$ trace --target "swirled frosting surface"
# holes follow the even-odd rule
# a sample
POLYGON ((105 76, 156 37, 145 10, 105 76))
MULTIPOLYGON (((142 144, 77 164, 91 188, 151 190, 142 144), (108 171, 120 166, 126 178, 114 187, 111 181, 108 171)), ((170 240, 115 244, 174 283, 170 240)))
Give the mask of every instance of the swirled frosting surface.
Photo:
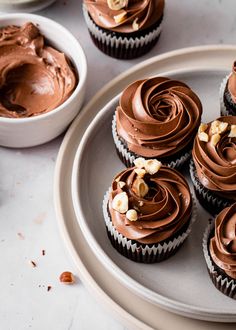
POLYGON ((131 0, 127 1, 127 5, 119 10, 114 10, 110 9, 108 5, 107 0, 84 0, 87 9, 92 18, 98 26, 115 32, 124 33, 130 33, 135 32, 133 25, 134 21, 138 24, 137 26, 137 30, 142 30, 150 27, 158 21, 162 17, 164 8, 164 0, 131 0), (126 14, 120 23, 115 20, 115 16, 122 14, 125 10, 126 14))
POLYGON ((233 205, 227 208, 220 212, 215 221, 215 233, 214 237, 210 241, 210 253, 215 264, 219 267, 226 272, 225 273, 234 279, 236 279, 236 202, 233 205))
POLYGON ((118 134, 127 144, 129 150, 144 157, 155 157, 160 158, 171 156, 175 154, 186 147, 194 137, 201 119, 202 107, 200 100, 197 96, 187 85, 182 82, 163 77, 156 77, 154 78, 137 81, 127 87, 122 94, 120 98, 120 102, 116 112, 117 130, 118 134))
POLYGON ((167 239, 173 235, 189 221, 192 213, 192 199, 188 185, 182 175, 175 170, 162 166, 160 170, 154 175, 145 174, 144 180, 149 188, 148 194, 143 197, 138 196, 133 189, 137 175, 135 171, 135 167, 127 169, 116 176, 112 183, 112 188, 109 200, 109 210, 113 224, 117 231, 127 238, 143 243, 148 244, 157 243, 167 239), (127 192, 128 198, 129 208, 137 210, 138 217, 137 221, 129 221, 124 213, 122 214, 112 208, 112 201, 120 192, 127 192), (125 183, 124 187, 120 188, 119 183, 120 181, 125 183))
POLYGON ((39 29, 33 23, 27 23, 21 27, 13 26, 8 26, 0 29, 0 116, 11 118, 18 118, 35 116, 53 110, 67 100, 74 90, 77 84, 77 76, 72 66, 67 59, 65 55, 52 47, 45 44, 44 38, 40 33, 39 29))
POLYGON ((202 184, 204 186, 208 189, 221 196, 232 200, 236 200, 236 137, 230 137, 231 126, 236 124, 236 116, 225 116, 217 119, 218 121, 228 123, 228 126, 226 130, 220 134, 221 136, 219 142, 214 146, 211 142, 212 133, 211 132, 211 123, 209 123, 205 132, 209 137, 209 142, 200 141, 198 134, 196 137, 194 143, 192 155, 196 168, 198 178, 202 184))

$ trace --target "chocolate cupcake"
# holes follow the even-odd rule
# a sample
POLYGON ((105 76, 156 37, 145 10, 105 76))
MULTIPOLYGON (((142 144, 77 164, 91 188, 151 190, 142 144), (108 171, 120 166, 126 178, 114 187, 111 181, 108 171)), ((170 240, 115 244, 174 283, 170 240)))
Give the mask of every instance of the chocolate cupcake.
POLYGON ((175 170, 162 165, 158 160, 145 160, 142 158, 135 159, 135 166, 124 170, 115 177, 109 190, 105 195, 103 203, 103 212, 108 236, 115 249, 124 256, 136 262, 149 263, 159 262, 173 255, 183 243, 189 234, 191 225, 195 218, 195 212, 193 209, 193 202, 188 184, 182 175, 175 170))
POLYGON ((139 0, 83 0, 83 11, 85 20, 91 37, 95 45, 106 54, 113 57, 121 59, 132 59, 140 56, 148 52, 157 42, 161 32, 161 25, 163 17, 164 5, 164 0, 147 0, 143 1, 139 0))
POLYGON ((220 97, 221 115, 224 116, 232 115, 236 115, 236 61, 235 61, 232 68, 232 72, 224 78, 221 84, 220 89, 220 97))
POLYGON ((203 243, 203 250, 209 274, 216 288, 226 295, 236 300, 236 234, 235 230, 236 224, 236 202, 232 205, 222 210, 213 222, 209 224, 204 234, 203 243))
POLYGON ((193 156, 193 160, 190 165, 190 172, 196 195, 201 205, 213 215, 217 214, 224 208, 232 204, 236 201, 236 117, 232 116, 225 116, 207 124, 201 124, 197 135, 195 139, 192 154, 193 156))
POLYGON ((143 157, 147 159, 156 158, 160 160, 163 164, 175 168, 179 168, 190 158, 194 138, 201 120, 202 106, 198 97, 185 83, 167 78, 161 77, 156 77, 148 79, 140 80, 133 83, 124 90, 120 98, 119 105, 116 110, 112 125, 112 132, 118 155, 123 162, 127 167, 132 166, 133 160, 138 157, 143 157))

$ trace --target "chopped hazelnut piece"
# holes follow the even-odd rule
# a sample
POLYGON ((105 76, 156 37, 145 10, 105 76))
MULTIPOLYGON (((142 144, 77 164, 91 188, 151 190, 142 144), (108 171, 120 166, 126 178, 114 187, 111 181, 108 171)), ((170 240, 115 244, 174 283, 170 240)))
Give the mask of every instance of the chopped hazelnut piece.
POLYGON ((118 194, 114 197, 114 198, 112 202, 112 208, 122 214, 122 213, 126 213, 128 209, 128 196, 126 192, 122 192, 118 194))
POLYGON ((146 160, 145 165, 145 170, 151 175, 152 175, 158 172, 161 167, 161 162, 155 159, 149 159, 151 160, 146 160))
POLYGON ((107 0, 107 4, 110 9, 113 10, 119 10, 127 6, 128 2, 128 0, 107 0))
POLYGON ((127 211, 126 214, 126 218, 131 221, 137 221, 138 217, 137 211, 135 209, 131 209, 127 211))
POLYGON ((218 134, 213 134, 211 138, 211 142, 210 140, 212 146, 216 146, 218 142, 219 142, 221 137, 220 134, 216 133, 218 134))
POLYGON ((198 137, 200 141, 207 142, 209 141, 209 137, 207 133, 203 132, 202 132, 198 134, 198 137))
POLYGON ((236 137, 236 125, 231 125, 231 129, 229 135, 227 136, 232 137, 236 137))
POLYGON ((59 278, 61 283, 66 284, 73 284, 75 281, 74 276, 71 272, 67 271, 66 271, 62 273, 59 278))
POLYGON ((134 180, 132 187, 132 189, 137 196, 142 197, 143 197, 148 193, 149 189, 147 185, 143 179, 138 177, 134 180))
POLYGON ((127 13, 127 12, 123 10, 120 14, 114 16, 114 19, 116 23, 120 23, 125 20, 127 13))

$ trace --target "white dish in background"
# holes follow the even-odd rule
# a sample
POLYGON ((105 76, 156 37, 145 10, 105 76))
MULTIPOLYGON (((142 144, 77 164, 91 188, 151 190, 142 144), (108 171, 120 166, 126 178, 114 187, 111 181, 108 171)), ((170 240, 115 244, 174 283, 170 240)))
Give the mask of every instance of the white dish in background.
POLYGON ((49 6, 57 0, 0 0, 0 13, 1 11, 4 12, 32 12, 36 11, 41 10, 49 6))
MULTIPOLYGON (((77 221, 72 203, 71 188, 71 174, 77 148, 86 127, 91 121, 98 110, 102 108, 130 82, 145 76, 149 76, 172 70, 183 72, 182 68, 194 70, 197 68, 203 71, 215 69, 215 71, 222 70, 222 75, 229 70, 235 55, 236 46, 204 46, 175 51, 152 58, 136 66, 118 77, 106 86, 93 98, 74 122, 65 137, 58 156, 55 175, 55 205, 62 236, 70 253, 78 268, 79 275, 82 280, 99 301, 107 305, 109 309, 119 315, 127 325, 144 329, 144 324, 136 323, 141 321, 154 328, 163 329, 180 329, 184 330, 195 329, 208 329, 210 325, 216 329, 234 329, 236 324, 216 323, 210 323, 184 317, 165 311, 154 304, 138 295, 131 289, 119 281, 112 270, 106 268, 94 249, 86 240, 77 221)), ((221 295, 222 299, 231 300, 225 297, 214 288, 212 299, 214 301, 214 295, 221 295)), ((219 321, 232 321, 231 314, 224 317, 220 317, 219 321)), ((186 314, 192 313, 191 309, 187 307, 186 314)), ((111 169, 107 176, 113 176, 111 169)), ((107 153, 108 159, 114 156, 107 153)), ((217 316, 213 316, 212 320, 217 320, 217 316)), ((120 163, 120 170, 124 166, 120 163)), ((209 286, 213 285, 209 279, 209 286)), ((205 318, 210 318, 209 313, 205 318)), ((93 216, 94 221, 98 218, 93 216)), ((119 169, 115 167, 114 172, 119 169)), ((107 240, 106 236, 102 237, 107 240)))
POLYGON ((6 14, 0 17, 0 26, 15 25, 21 26, 27 22, 31 22, 37 24, 41 32, 45 37, 49 44, 53 46, 60 51, 66 54, 75 67, 79 77, 79 81, 75 89, 69 98, 59 106, 53 110, 40 115, 27 118, 8 118, 0 117, 0 145, 10 147, 30 147, 48 142, 62 133, 68 126, 78 113, 83 103, 85 92, 87 73, 87 64, 85 55, 83 50, 76 38, 63 26, 52 20, 39 15, 27 14, 6 14))

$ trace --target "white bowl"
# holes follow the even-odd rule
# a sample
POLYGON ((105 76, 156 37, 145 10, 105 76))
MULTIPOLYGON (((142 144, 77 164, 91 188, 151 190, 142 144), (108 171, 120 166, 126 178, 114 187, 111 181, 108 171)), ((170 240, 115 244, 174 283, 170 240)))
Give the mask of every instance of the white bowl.
POLYGON ((0 145, 10 147, 30 147, 45 143, 53 139, 62 133, 68 126, 78 113, 82 105, 84 99, 87 74, 87 64, 85 55, 83 50, 79 43, 76 39, 69 31, 59 24, 52 20, 41 16, 30 14, 21 14, 7 14, 1 17, 0 18, 0 27, 11 25, 16 25, 20 26, 27 22, 31 22, 37 24, 41 32, 46 38, 49 43, 58 50, 63 52, 69 57, 76 69, 79 77, 78 85, 70 97, 62 104, 50 112, 33 117, 27 118, 8 118, 0 117, 0 145))
POLYGON ((0 11, 7 12, 31 12, 41 10, 49 6, 57 0, 1 0, 0 3, 0 11))

